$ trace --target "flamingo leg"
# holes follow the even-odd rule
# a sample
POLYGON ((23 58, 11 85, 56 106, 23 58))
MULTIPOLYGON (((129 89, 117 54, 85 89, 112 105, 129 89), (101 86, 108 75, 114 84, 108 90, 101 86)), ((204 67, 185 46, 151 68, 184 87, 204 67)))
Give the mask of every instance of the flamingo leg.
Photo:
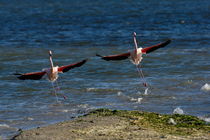
POLYGON ((142 78, 143 84, 145 87, 148 87, 148 85, 146 81, 142 70, 140 66, 141 65, 136 65, 137 71, 140 77, 141 80, 142 78))
MULTIPOLYGON (((60 86, 59 88, 58 80, 54 81, 56 82, 56 89, 60 91, 60 86)), ((66 99, 68 98, 63 94, 62 95, 64 99, 66 99)))
POLYGON ((56 97, 56 101, 58 102, 58 97, 56 91, 56 89, 53 82, 51 82, 54 92, 56 97))

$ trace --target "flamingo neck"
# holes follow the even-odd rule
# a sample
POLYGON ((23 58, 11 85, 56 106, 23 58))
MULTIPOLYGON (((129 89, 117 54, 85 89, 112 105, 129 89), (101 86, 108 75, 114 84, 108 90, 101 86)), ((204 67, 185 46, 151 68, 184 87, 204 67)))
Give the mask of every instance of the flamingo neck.
POLYGON ((49 61, 50 59, 50 64, 52 70, 54 66, 53 64, 52 57, 52 56, 50 56, 49 61))
POLYGON ((137 51, 138 50, 138 46, 136 38, 136 33, 134 31, 134 38, 135 50, 137 51))

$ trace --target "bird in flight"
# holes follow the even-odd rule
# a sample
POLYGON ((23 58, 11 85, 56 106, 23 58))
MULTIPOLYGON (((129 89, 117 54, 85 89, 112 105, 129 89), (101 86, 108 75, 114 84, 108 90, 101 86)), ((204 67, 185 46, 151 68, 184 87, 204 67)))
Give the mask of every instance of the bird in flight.
MULTIPOLYGON (((147 54, 156 50, 160 48, 162 48, 169 44, 171 41, 172 40, 168 40, 164 42, 151 46, 143 48, 139 47, 138 46, 136 38, 136 34, 134 31, 133 36, 135 46, 134 44, 134 50, 124 53, 115 55, 101 56, 103 55, 96 54, 96 56, 101 57, 101 59, 108 61, 113 61, 122 60, 130 58, 133 64, 136 65, 139 75, 144 79, 144 76, 141 69, 140 68, 140 62, 141 62, 143 58, 142 56, 143 54, 147 54)), ((143 82, 143 84, 146 88, 147 87, 147 83, 145 82, 143 82)))
MULTIPOLYGON (((88 59, 85 59, 79 62, 73 64, 62 66, 58 67, 60 66, 54 66, 52 59, 52 51, 49 51, 49 58, 50 64, 50 68, 43 69, 42 71, 38 72, 25 73, 25 74, 16 73, 13 75, 18 75, 18 77, 17 78, 21 80, 38 80, 43 79, 41 78, 45 75, 47 75, 48 80, 52 83, 53 88, 55 89, 54 85, 53 84, 53 83, 58 81, 56 81, 58 78, 58 73, 62 73, 67 72, 72 69, 78 67, 79 67, 86 63, 88 59)), ((63 96, 65 100, 65 98, 67 97, 63 96)), ((57 85, 58 87, 58 82, 57 85)), ((56 95, 56 92, 55 93, 56 95)), ((57 98, 57 95, 56 96, 57 98)))

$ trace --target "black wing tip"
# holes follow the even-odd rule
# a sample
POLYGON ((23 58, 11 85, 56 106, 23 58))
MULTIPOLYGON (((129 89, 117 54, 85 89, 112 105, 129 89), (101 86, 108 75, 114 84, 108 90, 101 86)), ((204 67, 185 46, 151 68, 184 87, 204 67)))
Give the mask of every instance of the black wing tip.
POLYGON ((23 80, 25 80, 25 77, 24 79, 23 74, 19 73, 13 73, 13 75, 16 75, 18 79, 23 80))
POLYGON ((173 40, 170 39, 166 40, 167 45, 168 44, 172 42, 171 41, 173 40))
POLYGON ((22 75, 17 77, 19 80, 26 80, 26 78, 22 75))
POLYGON ((18 76, 16 77, 20 80, 40 80, 41 79, 43 75, 36 77, 37 76, 32 76, 30 77, 24 74, 19 73, 15 73, 13 74, 18 76))
POLYGON ((169 44, 170 44, 172 40, 170 39, 166 40, 167 41, 160 43, 164 46, 161 47, 164 47, 169 44))
POLYGON ((80 63, 85 63, 90 59, 86 58, 88 59, 84 59, 78 63, 82 62, 80 63))
POLYGON ((78 68, 79 67, 86 63, 89 59, 87 58, 85 59, 84 59, 76 64, 78 64, 78 68))
POLYGON ((87 58, 81 61, 82 63, 86 63, 89 59, 90 58, 87 58))
POLYGON ((96 56, 100 57, 104 57, 103 56, 97 53, 96 52, 96 56))
POLYGON ((101 55, 96 53, 96 57, 97 56, 104 60, 109 61, 111 61, 109 59, 101 55))
POLYGON ((16 77, 20 80, 27 80, 24 78, 16 77))
POLYGON ((20 75, 22 76, 16 77, 20 80, 40 80, 42 77, 43 76, 39 77, 32 77, 28 78, 30 77, 25 77, 25 75, 20 75))

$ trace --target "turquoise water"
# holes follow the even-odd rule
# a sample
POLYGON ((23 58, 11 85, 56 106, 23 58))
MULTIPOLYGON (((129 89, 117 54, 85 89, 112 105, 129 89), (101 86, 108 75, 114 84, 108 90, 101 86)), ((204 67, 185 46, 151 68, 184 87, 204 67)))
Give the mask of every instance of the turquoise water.
POLYGON ((175 108, 181 108, 185 114, 194 115, 205 118, 210 118, 210 92, 201 90, 201 88, 204 84, 209 83, 210 71, 210 19, 209 14, 210 2, 207 0, 200 2, 192 0, 185 1, 177 0, 163 0, 159 1, 153 0, 131 0, 88 1, 76 0, 78 1, 64 0, 56 1, 48 0, 44 2, 40 0, 16 0, 10 1, 2 0, 0 3, 0 17, 1 19, 0 42, 0 135, 4 138, 16 134, 19 129, 29 129, 34 127, 46 125, 65 120, 69 120, 90 110, 97 108, 103 108, 152 111, 162 113, 172 113, 175 108), (96 53, 107 55, 126 52, 133 48, 133 44, 132 33, 135 31, 138 35, 137 39, 140 45, 144 47, 159 43, 170 38, 173 41, 167 47, 144 56, 142 63, 143 70, 146 80, 150 86, 147 95, 138 76, 134 65, 128 60, 113 62, 104 61, 95 56, 96 53), (60 90, 58 94, 64 94, 69 98, 65 100, 59 95, 59 103, 57 103, 50 83, 45 79, 38 81, 20 81, 12 74, 16 72, 26 73, 27 72, 39 71, 49 66, 47 50, 52 50, 54 63, 59 66, 73 63, 89 57, 89 61, 82 67, 73 69, 67 73, 60 74, 58 79, 60 90))

